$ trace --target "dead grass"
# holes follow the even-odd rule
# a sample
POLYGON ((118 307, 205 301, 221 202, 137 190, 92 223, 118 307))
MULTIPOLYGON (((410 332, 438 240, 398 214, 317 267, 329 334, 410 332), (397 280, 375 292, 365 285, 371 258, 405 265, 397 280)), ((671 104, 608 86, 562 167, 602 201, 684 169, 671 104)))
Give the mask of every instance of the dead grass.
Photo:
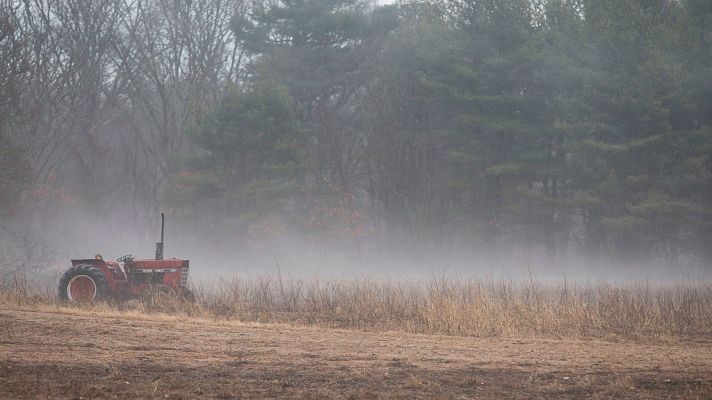
POLYGON ((212 287, 196 289, 197 303, 189 304, 167 296, 147 298, 137 302, 107 303, 76 306, 59 302, 51 286, 30 285, 19 278, 0 287, 0 303, 25 308, 52 307, 56 309, 89 308, 96 312, 125 312, 161 314, 247 322, 278 323, 375 331, 399 331, 417 333, 486 337, 491 336, 588 337, 608 338, 617 336, 626 338, 663 337, 679 338, 712 335, 712 286, 707 283, 652 284, 573 283, 564 281, 558 284, 543 284, 532 281, 458 280, 441 277, 422 283, 368 279, 283 279, 278 275, 265 275, 247 279, 233 278, 221 281, 212 287))

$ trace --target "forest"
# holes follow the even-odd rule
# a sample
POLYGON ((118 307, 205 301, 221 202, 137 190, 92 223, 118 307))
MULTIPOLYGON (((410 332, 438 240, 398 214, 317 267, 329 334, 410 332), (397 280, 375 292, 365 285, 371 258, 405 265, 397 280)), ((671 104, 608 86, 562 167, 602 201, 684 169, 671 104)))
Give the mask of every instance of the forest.
POLYGON ((174 229, 201 238, 220 237, 220 243, 266 251, 289 237, 356 254, 377 254, 395 249, 413 255, 470 249, 484 255, 529 254, 552 260, 564 258, 707 266, 712 262, 712 2, 703 0, 405 0, 392 4, 362 0, 0 0, 0 241, 4 266, 32 263, 34 243, 51 240, 51 234, 102 225, 106 233, 125 231, 152 238, 162 210, 174 221, 174 229))

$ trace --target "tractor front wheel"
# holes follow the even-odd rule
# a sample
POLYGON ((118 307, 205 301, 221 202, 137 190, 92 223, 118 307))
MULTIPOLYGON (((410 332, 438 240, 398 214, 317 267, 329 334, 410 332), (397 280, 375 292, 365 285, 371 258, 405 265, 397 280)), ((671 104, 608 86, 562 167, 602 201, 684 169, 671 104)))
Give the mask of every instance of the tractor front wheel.
POLYGON ((156 307, 159 309, 170 309, 174 310, 182 304, 191 303, 195 303, 195 298, 192 292, 186 288, 181 288, 175 289, 163 284, 159 284, 153 286, 143 294, 142 299, 144 306, 150 309, 156 307))
POLYGON ((191 304, 196 302, 196 299, 194 294, 190 289, 186 288, 181 288, 179 292, 179 298, 183 301, 191 304))
POLYGON ((71 267, 61 277, 58 288, 59 292, 59 298, 62 300, 68 300, 74 302, 87 302, 106 298, 109 290, 108 286, 108 282, 104 274, 100 269, 88 264, 84 264, 71 267))
POLYGON ((169 297, 169 298, 178 300, 181 302, 191 303, 195 303, 195 297, 193 293, 190 289, 183 287, 176 289, 170 287, 165 285, 155 285, 153 294, 154 298, 156 295, 169 297))

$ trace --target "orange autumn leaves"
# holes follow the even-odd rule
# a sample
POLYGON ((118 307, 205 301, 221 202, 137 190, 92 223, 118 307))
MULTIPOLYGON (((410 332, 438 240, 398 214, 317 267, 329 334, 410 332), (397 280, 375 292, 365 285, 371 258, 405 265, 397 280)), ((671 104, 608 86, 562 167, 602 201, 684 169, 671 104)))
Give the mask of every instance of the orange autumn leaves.
POLYGON ((25 204, 30 208, 35 208, 42 207, 59 208, 71 205, 75 202, 75 198, 70 194, 65 191, 62 187, 58 186, 55 176, 51 176, 47 179, 47 183, 34 184, 28 194, 28 202, 25 204))
MULTIPOLYGON (((364 213, 355 206, 353 195, 344 193, 339 199, 331 204, 318 204, 311 208, 305 218, 297 225, 301 225, 310 237, 320 237, 330 240, 336 240, 345 244, 357 245, 360 241, 374 234, 374 229, 368 222, 364 213)), ((272 214, 258 219, 249 226, 249 234, 252 241, 259 246, 263 246, 285 236, 290 232, 290 228, 282 217, 272 214)))

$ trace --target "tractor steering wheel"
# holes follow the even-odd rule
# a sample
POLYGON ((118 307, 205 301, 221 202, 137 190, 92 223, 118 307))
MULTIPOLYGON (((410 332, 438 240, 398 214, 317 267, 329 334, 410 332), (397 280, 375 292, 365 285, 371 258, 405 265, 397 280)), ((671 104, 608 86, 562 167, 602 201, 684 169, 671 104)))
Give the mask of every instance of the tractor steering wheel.
POLYGON ((123 263, 132 261, 134 258, 134 256, 130 254, 126 254, 126 255, 120 257, 115 260, 118 262, 123 263))

